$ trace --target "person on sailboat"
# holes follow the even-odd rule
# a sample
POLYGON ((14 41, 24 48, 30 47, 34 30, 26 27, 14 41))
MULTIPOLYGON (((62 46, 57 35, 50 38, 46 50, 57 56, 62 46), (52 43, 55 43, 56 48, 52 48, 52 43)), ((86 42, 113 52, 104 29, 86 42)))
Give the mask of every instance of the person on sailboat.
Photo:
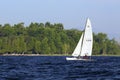
POLYGON ((84 57, 83 55, 83 59, 88 59, 90 58, 86 55, 89 53, 86 53, 84 57))

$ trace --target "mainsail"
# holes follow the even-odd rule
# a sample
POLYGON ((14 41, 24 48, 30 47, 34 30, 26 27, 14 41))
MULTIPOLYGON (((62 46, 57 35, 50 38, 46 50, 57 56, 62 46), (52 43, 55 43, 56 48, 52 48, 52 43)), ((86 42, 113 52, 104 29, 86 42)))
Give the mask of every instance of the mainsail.
POLYGON ((87 21, 84 33, 83 42, 83 43, 81 51, 80 56, 91 56, 92 55, 92 51, 93 41, 93 37, 92 30, 91 23, 89 19, 87 19, 87 21))

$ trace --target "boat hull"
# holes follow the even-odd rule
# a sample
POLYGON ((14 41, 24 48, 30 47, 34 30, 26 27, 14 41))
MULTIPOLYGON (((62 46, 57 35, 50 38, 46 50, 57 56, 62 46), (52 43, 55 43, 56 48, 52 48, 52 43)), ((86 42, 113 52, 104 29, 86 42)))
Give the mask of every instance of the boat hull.
POLYGON ((87 61, 94 61, 91 59, 86 59, 73 57, 66 57, 66 60, 76 60, 87 61))

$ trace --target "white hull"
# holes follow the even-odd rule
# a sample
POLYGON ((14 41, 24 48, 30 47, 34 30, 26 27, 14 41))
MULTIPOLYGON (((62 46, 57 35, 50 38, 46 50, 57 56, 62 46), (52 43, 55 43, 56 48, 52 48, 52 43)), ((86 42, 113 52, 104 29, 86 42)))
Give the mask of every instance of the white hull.
POLYGON ((76 60, 87 61, 94 61, 91 59, 85 59, 73 57, 66 57, 66 60, 76 60))

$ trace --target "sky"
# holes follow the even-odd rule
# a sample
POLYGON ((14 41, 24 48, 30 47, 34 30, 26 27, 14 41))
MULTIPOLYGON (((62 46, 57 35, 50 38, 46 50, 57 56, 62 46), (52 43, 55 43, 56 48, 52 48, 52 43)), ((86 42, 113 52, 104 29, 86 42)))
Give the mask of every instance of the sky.
POLYGON ((0 0, 0 24, 5 25, 3 24, 8 23, 12 25, 15 24, 22 22, 26 23, 25 24, 25 25, 29 25, 31 22, 35 22, 42 23, 49 22, 54 24, 55 23, 61 23, 63 24, 65 29, 74 29, 83 30, 85 26, 86 18, 87 20, 88 16, 91 21, 92 26, 94 34, 95 33, 100 33, 98 32, 106 33, 110 39, 114 38, 118 40, 120 40, 120 0, 0 0))

